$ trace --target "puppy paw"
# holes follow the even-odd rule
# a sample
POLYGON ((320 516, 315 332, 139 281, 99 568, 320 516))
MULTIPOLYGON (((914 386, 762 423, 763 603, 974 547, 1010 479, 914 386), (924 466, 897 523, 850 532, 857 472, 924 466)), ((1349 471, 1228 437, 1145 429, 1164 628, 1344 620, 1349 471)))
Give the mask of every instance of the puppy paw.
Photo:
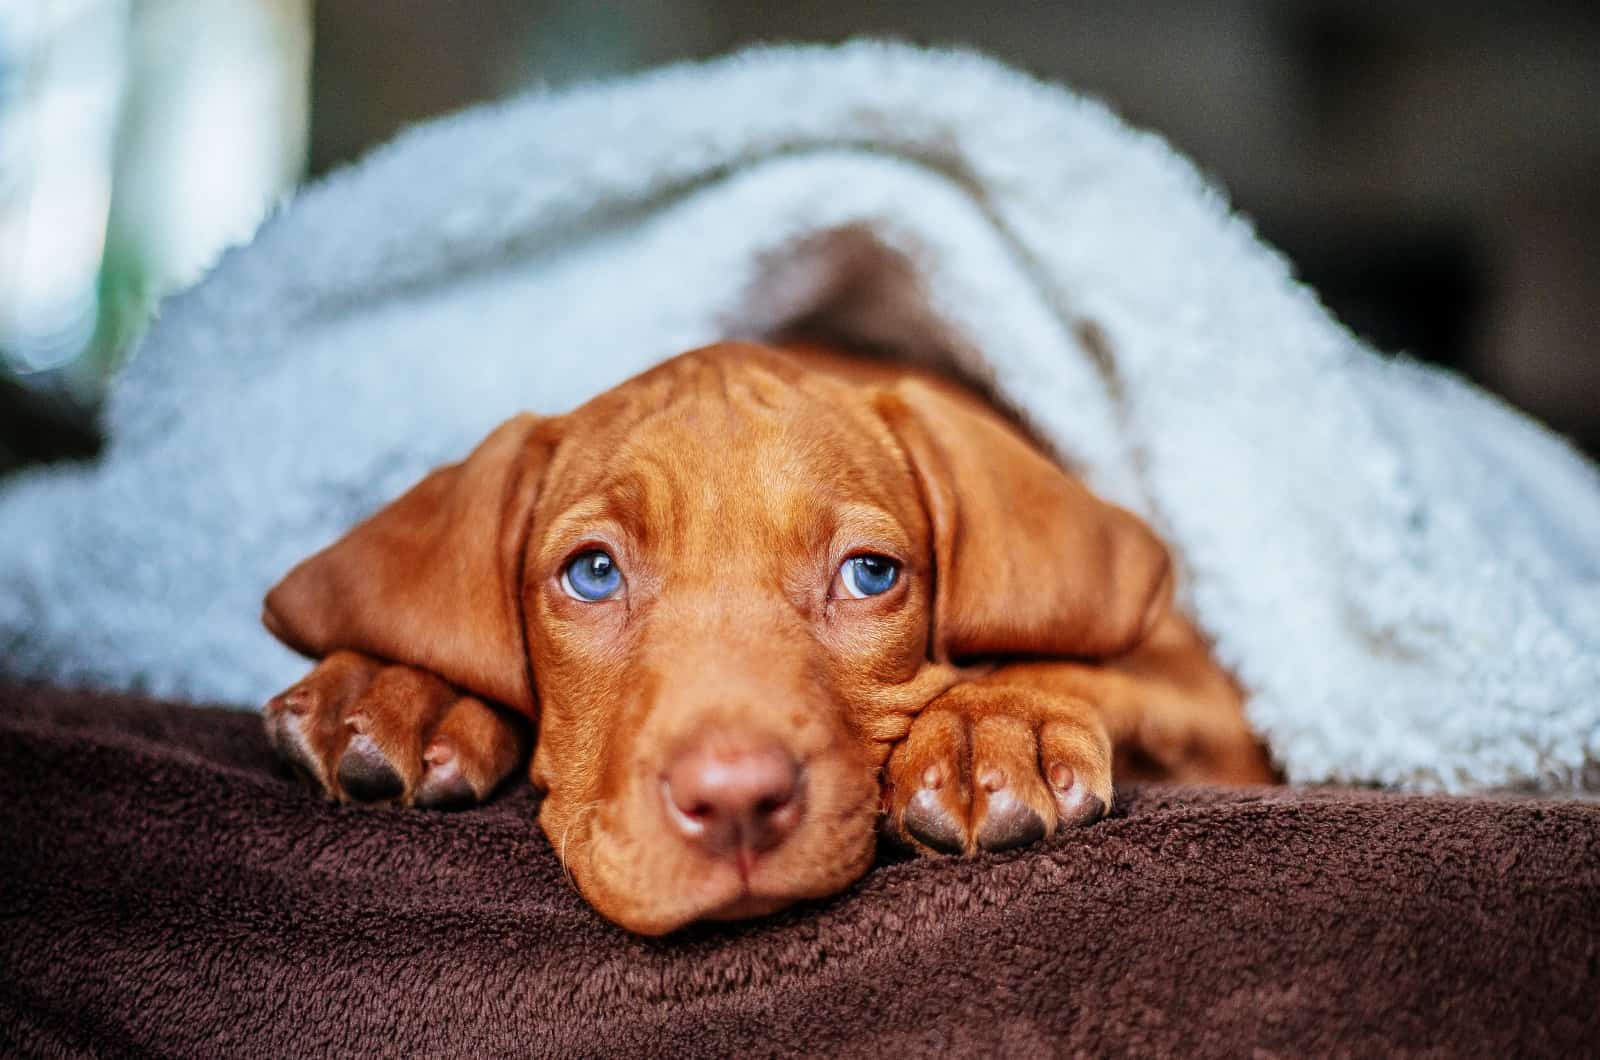
POLYGON ((435 808, 452 808, 481 802, 523 760, 528 743, 525 727, 519 720, 473 697, 463 695, 432 674, 411 667, 387 664, 352 652, 338 652, 321 661, 304 679, 266 703, 263 713, 267 736, 280 757, 341 801, 386 802, 435 808))
POLYGON ((886 771, 885 831, 919 851, 958 854, 1011 849, 1033 843, 1060 829, 1092 824, 1103 816, 1113 800, 1110 744, 1098 727, 1071 716, 1040 709, 1036 702, 1012 702, 1002 689, 977 689, 938 700, 916 718, 906 739, 892 752, 886 771))

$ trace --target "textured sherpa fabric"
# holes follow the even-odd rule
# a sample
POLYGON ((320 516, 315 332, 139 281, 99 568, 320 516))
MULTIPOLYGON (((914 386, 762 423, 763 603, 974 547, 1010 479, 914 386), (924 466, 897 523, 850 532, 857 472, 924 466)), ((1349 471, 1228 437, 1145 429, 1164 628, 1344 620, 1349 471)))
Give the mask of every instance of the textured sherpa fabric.
POLYGON ((833 49, 775 49, 477 109, 424 126, 304 191, 196 288, 168 302, 110 402, 110 449, 96 466, 39 473, 10 483, 0 498, 0 645, 15 673, 253 704, 295 679, 304 667, 258 626, 259 599, 274 579, 437 464, 458 458, 503 417, 522 409, 561 411, 662 358, 703 342, 806 325, 953 364, 994 388, 1103 493, 1143 513, 1173 545, 1186 575, 1183 600, 1251 693, 1249 712, 1291 779, 1376 782, 1425 789, 1600 787, 1600 475, 1561 441, 1450 376, 1376 356, 1336 322, 1180 155, 1091 102, 978 57, 867 43, 833 49))
POLYGON ((653 941, 608 926, 574 892, 533 820, 537 803, 525 785, 476 810, 455 814, 339 807, 275 774, 258 715, 93 696, 0 688, 0 1054, 21 1056, 316 1057, 373 1056, 1217 1056, 1582 1056, 1600 1039, 1600 806, 1586 802, 1383 795, 1369 792, 1129 787, 1106 822, 1013 855, 883 862, 846 894, 754 923, 701 927, 653 941))

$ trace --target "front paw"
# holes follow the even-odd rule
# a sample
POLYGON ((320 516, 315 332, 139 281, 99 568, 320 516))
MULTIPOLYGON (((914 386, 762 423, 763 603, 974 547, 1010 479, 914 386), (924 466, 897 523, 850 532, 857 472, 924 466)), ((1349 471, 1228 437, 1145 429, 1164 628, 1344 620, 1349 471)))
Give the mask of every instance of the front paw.
POLYGON ((521 762, 528 742, 521 722, 473 697, 463 695, 432 674, 412 667, 388 664, 351 652, 337 652, 322 660, 304 679, 266 703, 263 714, 268 737, 278 754, 336 798, 347 801, 385 802, 441 808, 469 805, 483 800, 521 762))
POLYGON ((1032 693, 967 685, 941 697, 916 718, 906 739, 892 752, 887 768, 886 831, 916 849, 952 854, 1005 850, 1030 844, 1060 829, 1088 825, 1102 817, 1112 802, 1111 746, 1093 714, 1076 703, 1059 710, 1032 693))

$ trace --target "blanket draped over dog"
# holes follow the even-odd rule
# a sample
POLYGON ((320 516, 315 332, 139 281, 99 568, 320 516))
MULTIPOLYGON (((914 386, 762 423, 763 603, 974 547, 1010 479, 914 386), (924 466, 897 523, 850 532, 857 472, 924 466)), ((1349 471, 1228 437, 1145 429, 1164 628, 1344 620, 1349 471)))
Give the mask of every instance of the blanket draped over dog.
POLYGON ((944 362, 991 388, 1107 496, 1140 512, 1173 544, 1186 576, 1184 602, 1252 694, 1249 711, 1291 779, 1377 782, 1423 789, 1600 788, 1600 475, 1558 439, 1451 376, 1375 355, 1338 324, 1183 158, 1154 136, 1130 130, 1099 105, 972 56, 864 43, 836 49, 774 49, 556 94, 533 94, 429 124, 307 189, 194 289, 168 302, 112 397, 109 450, 98 466, 41 472, 9 484, 0 500, 0 646, 13 673, 240 703, 260 702, 304 669, 257 624, 262 592, 288 568, 517 410, 560 411, 667 356, 714 339, 806 327, 944 362))
POLYGON ((773 1055, 1578 1056, 1592 1053, 1600 1026, 1600 805, 1581 801, 1490 800, 1345 792, 1128 787, 1107 821, 1012 855, 883 863, 846 894, 754 923, 701 927, 656 941, 628 935, 601 920, 571 888, 534 821, 535 798, 525 784, 480 809, 454 814, 337 806, 277 775, 255 714, 0 685, 0 1054, 26 1056, 752 1056, 773 1055))

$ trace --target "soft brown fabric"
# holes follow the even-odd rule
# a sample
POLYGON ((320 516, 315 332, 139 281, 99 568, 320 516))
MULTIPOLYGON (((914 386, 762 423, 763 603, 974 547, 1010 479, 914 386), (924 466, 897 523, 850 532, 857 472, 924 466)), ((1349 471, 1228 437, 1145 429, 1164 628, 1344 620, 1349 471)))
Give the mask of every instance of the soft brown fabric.
POLYGON ((482 808, 456 814, 334 806, 277 774, 256 715, 78 693, 0 687, 0 1052, 6 1055, 337 1056, 818 1055, 1584 1055, 1600 1041, 1600 806, 1561 802, 1405 798, 1364 792, 1126 787, 1109 820, 1010 855, 883 862, 846 894, 759 921, 642 940, 604 923, 569 886, 534 821, 535 797, 521 785, 482 808))

